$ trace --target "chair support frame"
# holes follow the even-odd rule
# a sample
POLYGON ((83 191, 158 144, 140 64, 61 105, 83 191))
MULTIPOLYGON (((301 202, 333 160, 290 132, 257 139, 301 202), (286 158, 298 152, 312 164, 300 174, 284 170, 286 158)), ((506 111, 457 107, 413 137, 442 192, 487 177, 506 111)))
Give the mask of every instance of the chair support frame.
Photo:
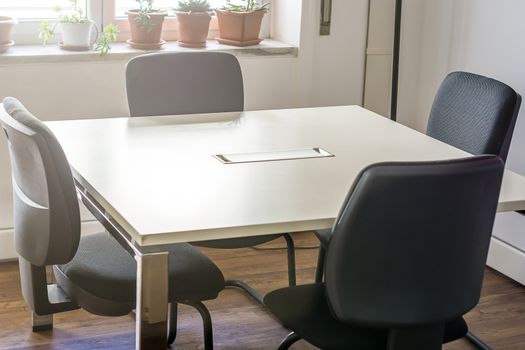
POLYGON ((19 264, 21 280, 22 292, 25 301, 30 306, 32 319, 32 331, 37 332, 53 329, 53 314, 62 312, 71 311, 79 308, 61 289, 57 284, 49 284, 47 280, 47 275, 46 266, 36 266, 19 256, 19 264))
MULTIPOLYGON (((289 233, 286 233, 281 236, 285 239, 287 246, 288 276, 289 286, 296 286, 296 272, 295 251, 295 247, 293 239, 289 233)), ((264 306, 264 303, 262 295, 247 283, 241 280, 233 279, 229 280, 225 280, 225 284, 227 287, 238 288, 244 291, 257 302, 264 306)))
POLYGON ((131 237, 75 179, 78 197, 87 208, 105 228, 137 262, 137 280, 136 337, 136 350, 153 349, 165 349, 167 343, 166 336, 168 332, 168 253, 162 246, 156 247, 142 247, 135 245, 131 237))

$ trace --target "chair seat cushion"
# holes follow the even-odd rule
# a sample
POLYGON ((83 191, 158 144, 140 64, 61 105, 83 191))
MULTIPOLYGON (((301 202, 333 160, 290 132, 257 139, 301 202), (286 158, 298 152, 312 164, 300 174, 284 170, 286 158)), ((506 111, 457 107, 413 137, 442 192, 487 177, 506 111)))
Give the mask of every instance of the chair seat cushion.
MULTIPOLYGON (((275 314, 285 327, 295 332, 309 343, 326 350, 338 349, 381 350, 386 349, 388 334, 388 329, 371 328, 346 324, 339 321, 332 315, 327 299, 324 284, 312 284, 280 289, 266 295, 264 301, 271 312, 275 314)), ((467 331, 464 319, 460 318, 446 325, 444 342, 455 340, 464 336, 467 331)))
MULTIPOLYGON (((62 276, 57 276, 57 280, 67 292, 69 283, 76 284, 75 288, 79 288, 97 298, 119 302, 135 303, 136 295, 136 260, 123 249, 115 239, 105 232, 82 237, 79 248, 73 260, 66 264, 56 266, 62 276)), ((215 298, 224 287, 224 278, 218 267, 207 257, 194 247, 188 244, 176 244, 169 247, 169 296, 170 302, 207 300, 215 298)))

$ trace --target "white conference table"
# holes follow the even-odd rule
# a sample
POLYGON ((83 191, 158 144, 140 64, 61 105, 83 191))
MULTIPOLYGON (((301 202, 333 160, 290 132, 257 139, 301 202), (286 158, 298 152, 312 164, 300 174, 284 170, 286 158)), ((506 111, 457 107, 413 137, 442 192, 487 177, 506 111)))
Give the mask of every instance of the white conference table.
MULTIPOLYGON (((437 160, 465 157, 469 154, 357 106, 340 106, 317 108, 274 110, 180 116, 145 117, 60 121, 46 123, 59 140, 71 164, 79 196, 95 216, 137 260, 136 349, 166 349, 168 284, 166 244, 330 228, 353 181, 362 168, 374 162, 437 160), (307 157, 313 154, 334 155, 329 157, 250 162, 254 160, 273 158, 307 157), (224 160, 242 161, 238 163, 225 164, 224 160), (311 148, 322 148, 318 153, 311 148)), ((525 177, 506 170, 497 211, 525 210, 525 177)))

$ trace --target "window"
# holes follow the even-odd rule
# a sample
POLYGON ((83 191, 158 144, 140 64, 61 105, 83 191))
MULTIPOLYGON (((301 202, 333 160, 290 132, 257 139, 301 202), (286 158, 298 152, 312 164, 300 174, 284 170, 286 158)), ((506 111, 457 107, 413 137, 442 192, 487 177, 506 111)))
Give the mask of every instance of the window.
MULTIPOLYGON (((115 17, 126 17, 126 10, 137 8, 137 0, 115 0, 115 17)), ((155 0, 155 8, 166 9, 171 9, 177 6, 177 1, 171 0, 155 0)), ((208 0, 212 8, 219 8, 223 6, 226 2, 226 0, 208 0)))
MULTIPOLYGON (((17 18, 20 20, 29 19, 48 19, 57 18, 57 14, 53 10, 53 6, 57 5, 66 10, 73 8, 68 0, 1 0, 0 12, 1 14, 17 18)), ((87 0, 79 0, 79 5, 87 11, 87 0)))
MULTIPOLYGON (((130 32, 129 25, 127 20, 126 11, 130 9, 137 8, 137 0, 104 0, 104 16, 103 21, 105 25, 109 23, 115 23, 119 28, 120 32, 118 41, 124 42, 130 38, 130 32)), ((178 40, 178 34, 177 21, 175 17, 167 17, 164 22, 162 39, 170 41, 178 40)), ((177 6, 177 1, 173 0, 155 0, 155 7, 162 9, 172 9, 177 6)), ((219 36, 217 19, 213 15, 210 25, 208 39, 212 39, 219 36)), ((267 15, 263 21, 261 32, 262 38, 269 37, 269 16, 267 15)), ((208 0, 212 8, 220 8, 226 4, 226 0, 208 0)))
MULTIPOLYGON (((126 13, 127 10, 138 8, 137 0, 105 0, 104 24, 111 23, 115 23, 119 28, 120 32, 118 40, 122 42, 130 38, 130 31, 126 13)), ((171 16, 166 18, 163 27, 163 33, 162 37, 164 40, 173 41, 178 39, 178 29, 176 17, 171 16)), ((155 0, 154 6, 157 8, 167 10, 172 14, 172 9, 177 6, 177 1, 171 0, 155 0)), ((212 16, 208 38, 212 39, 218 36, 218 26, 216 18, 212 16)), ((226 2, 226 0, 209 0, 211 8, 221 8, 226 2)))
MULTIPOLYGON (((53 6, 58 6, 67 11, 73 8, 69 0, 0 0, 0 13, 4 15, 11 16, 17 18, 19 22, 14 28, 13 35, 14 41, 18 44, 37 44, 41 42, 38 37, 39 27, 42 20, 49 20, 52 24, 58 17, 57 13, 53 10, 53 6)), ((101 2, 104 0, 78 0, 78 4, 86 13, 90 13, 90 7, 92 3, 101 2)), ((59 35, 56 35, 49 43, 55 43, 59 41, 59 35)), ((59 32, 59 27, 56 32, 59 32)))
MULTIPOLYGON (((69 0, 0 0, 0 13, 17 18, 20 22, 14 27, 13 38, 18 45, 37 44, 41 43, 38 37, 40 22, 45 19, 51 22, 58 17, 53 8, 56 4, 66 10, 72 8, 69 0)), ((99 29, 110 23, 114 23, 118 25, 120 32, 118 41, 123 42, 130 38, 130 32, 126 14, 127 10, 137 8, 138 4, 136 0, 79 0, 79 3, 99 29)), ((167 17, 163 27, 163 39, 171 41, 178 39, 177 21, 175 17, 167 17)), ((177 6, 177 0, 155 0, 155 7, 170 10, 177 6)), ((210 24, 209 40, 218 36, 218 24, 214 15, 210 24)), ((269 19, 267 14, 264 19, 261 33, 261 37, 269 37, 269 19)), ((227 0, 208 0, 212 8, 221 8, 227 0)), ((50 44, 56 43, 60 40, 59 29, 57 26, 57 34, 54 39, 50 40, 50 44)))

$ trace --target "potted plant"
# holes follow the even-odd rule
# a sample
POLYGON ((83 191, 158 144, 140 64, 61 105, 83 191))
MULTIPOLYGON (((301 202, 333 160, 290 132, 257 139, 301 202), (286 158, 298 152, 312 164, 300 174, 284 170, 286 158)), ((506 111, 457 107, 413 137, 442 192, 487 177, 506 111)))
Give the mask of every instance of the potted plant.
POLYGON ((211 18, 209 12, 211 9, 208 0, 180 0, 178 3, 178 7, 175 9, 178 22, 179 34, 179 45, 185 47, 205 47, 209 29, 209 25, 211 18))
POLYGON ((241 0, 239 4, 232 4, 231 0, 227 0, 227 4, 220 10, 215 10, 218 20, 220 37, 216 38, 219 43, 237 46, 244 46, 255 45, 263 41, 259 37, 262 19, 268 8, 268 3, 259 4, 254 0, 241 0))
POLYGON ((116 25, 110 22, 103 30, 98 40, 94 49, 95 51, 99 51, 102 56, 108 54, 111 49, 111 44, 116 41, 118 37, 119 31, 116 25))
POLYGON ((17 22, 14 18, 6 16, 0 16, 0 53, 6 52, 8 48, 14 44, 14 42, 12 39, 12 30, 14 26, 17 22))
POLYGON ((98 30, 94 24, 85 14, 83 9, 78 4, 78 0, 69 0, 73 8, 73 11, 66 11, 57 5, 53 9, 58 14, 59 20, 52 28, 49 23, 50 22, 45 21, 41 23, 39 36, 45 45, 55 34, 56 25, 60 24, 62 35, 62 41, 58 44, 62 49, 78 51, 85 50, 89 50, 97 38, 92 43, 91 36, 94 27, 96 30, 96 37, 98 37, 98 30))
POLYGON ((162 27, 164 19, 167 15, 166 11, 152 8, 154 0, 136 0, 139 5, 139 9, 135 9, 127 11, 128 19, 130 26, 131 34, 131 38, 127 41, 129 45, 135 48, 147 50, 158 49, 166 42, 161 39, 162 27))

